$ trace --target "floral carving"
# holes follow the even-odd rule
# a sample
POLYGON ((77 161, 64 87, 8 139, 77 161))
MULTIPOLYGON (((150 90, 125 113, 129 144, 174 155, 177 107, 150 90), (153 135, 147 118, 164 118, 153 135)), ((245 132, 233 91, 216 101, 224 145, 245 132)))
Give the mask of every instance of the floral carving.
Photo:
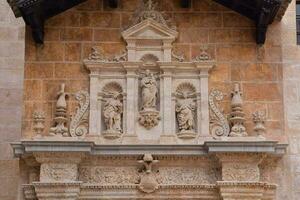
POLYGON ((84 136, 87 134, 88 130, 88 118, 89 98, 89 93, 86 91, 80 91, 75 94, 75 97, 79 104, 79 107, 77 107, 76 113, 74 117, 72 117, 70 124, 70 135, 73 137, 79 137, 84 136))
POLYGON ((209 96, 209 105, 211 110, 211 114, 210 131, 212 136, 215 137, 225 137, 229 135, 230 129, 229 124, 227 119, 222 112, 218 105, 214 100, 221 101, 223 98, 223 93, 218 90, 212 90, 212 91, 209 96))
POLYGON ((41 168, 41 181, 47 182, 48 181, 73 181, 77 180, 77 166, 74 164, 69 164, 51 163, 46 163, 48 164, 43 164, 41 168))
POLYGON ((136 168, 128 167, 83 167, 79 169, 79 180, 80 180, 87 183, 95 183, 105 185, 113 185, 120 184, 124 185, 129 184, 137 184, 139 180, 139 176, 137 171, 136 168))
POLYGON ((259 168, 256 166, 258 165, 250 165, 247 163, 229 163, 222 167, 222 176, 224 181, 259 181, 259 168))

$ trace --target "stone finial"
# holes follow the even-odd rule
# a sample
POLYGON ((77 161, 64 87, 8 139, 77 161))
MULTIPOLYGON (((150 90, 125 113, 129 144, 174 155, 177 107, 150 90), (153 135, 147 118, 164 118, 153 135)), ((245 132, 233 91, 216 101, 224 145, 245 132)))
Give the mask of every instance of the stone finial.
POLYGON ((50 135, 55 136, 69 136, 69 132, 67 127, 66 126, 67 121, 68 123, 67 114, 67 105, 66 98, 68 95, 65 91, 65 84, 61 84, 61 88, 59 92, 58 93, 58 99, 56 105, 56 109, 54 121, 55 122, 55 126, 50 128, 50 135))
POLYGON ((256 136, 261 136, 265 134, 266 133, 266 129, 265 125, 266 115, 265 111, 255 111, 252 115, 253 117, 253 121, 255 125, 254 130, 254 132, 258 135, 256 136))
POLYGON ((236 83, 234 86, 234 89, 231 94, 232 94, 231 108, 232 110, 230 120, 232 126, 231 129, 229 136, 234 137, 239 137, 248 136, 246 129, 244 125, 245 117, 244 119, 245 114, 244 114, 242 106, 243 104, 242 96, 242 92, 240 90, 239 84, 236 83))
POLYGON ((139 189, 144 192, 147 193, 151 193, 158 189, 159 184, 158 183, 154 174, 153 175, 152 167, 159 162, 158 160, 154 160, 151 154, 145 154, 143 157, 143 159, 137 162, 143 165, 143 169, 141 174, 140 175, 140 180, 139 189))
POLYGON ((45 126, 45 113, 42 111, 35 111, 33 114, 33 129, 35 133, 36 137, 41 137, 44 132, 45 126))

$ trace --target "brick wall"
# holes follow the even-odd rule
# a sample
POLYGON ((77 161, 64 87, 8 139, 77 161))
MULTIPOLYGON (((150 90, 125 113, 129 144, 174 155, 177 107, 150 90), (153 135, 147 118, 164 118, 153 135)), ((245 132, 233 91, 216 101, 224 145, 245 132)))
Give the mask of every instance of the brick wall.
POLYGON ((20 140, 21 136, 21 124, 22 104, 23 82, 25 43, 24 36, 25 30, 24 23, 20 20, 15 19, 15 18, 6 1, 7 0, 0 0, 0 103, 0 178, 1 182, 0 193, 0 200, 16 200, 18 197, 19 189, 19 161, 13 158, 12 150, 9 143, 11 142, 20 140))

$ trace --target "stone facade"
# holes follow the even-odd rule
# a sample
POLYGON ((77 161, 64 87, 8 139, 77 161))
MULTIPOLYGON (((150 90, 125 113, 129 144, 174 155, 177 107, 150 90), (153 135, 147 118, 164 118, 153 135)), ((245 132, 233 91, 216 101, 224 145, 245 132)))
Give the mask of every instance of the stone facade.
MULTIPOLYGON (((274 140, 284 143, 289 143, 287 154, 282 158, 276 158, 264 152, 243 155, 230 153, 226 154, 212 153, 218 155, 208 158, 194 158, 186 160, 185 155, 173 158, 161 155, 153 158, 160 161, 157 168, 148 173, 142 169, 137 170, 137 162, 145 152, 127 157, 99 157, 95 160, 89 156, 84 158, 75 154, 76 160, 61 163, 66 157, 75 155, 34 155, 35 161, 28 161, 23 172, 28 175, 22 183, 33 184, 24 186, 28 196, 34 196, 33 185, 39 199, 46 199, 47 195, 58 195, 51 198, 62 199, 64 191, 69 191, 70 199, 75 199, 80 194, 82 199, 104 195, 109 192, 117 197, 118 189, 127 192, 127 199, 139 198, 141 194, 137 193, 143 176, 150 180, 150 190, 157 182, 156 192, 150 194, 149 198, 156 198, 166 195, 178 197, 187 189, 192 195, 185 198, 203 195, 212 199, 218 199, 217 191, 221 191, 222 199, 241 199, 239 192, 245 191, 248 198, 263 199, 271 198, 276 189, 274 184, 278 184, 276 195, 278 199, 296 200, 300 193, 297 186, 300 180, 299 161, 299 143, 300 83, 299 48, 296 44, 295 1, 291 3, 281 21, 273 23, 268 32, 266 44, 260 47, 255 44, 255 26, 250 20, 210 1, 193 1, 190 9, 179 8, 178 1, 163 0, 159 2, 158 8, 163 11, 167 18, 171 18, 177 27, 178 37, 174 44, 174 54, 179 55, 183 54, 186 61, 191 61, 205 51, 209 54, 214 66, 209 73, 207 93, 216 89, 226 95, 218 104, 224 111, 224 121, 232 112, 231 93, 235 83, 239 84, 243 101, 244 125, 250 138, 256 136, 252 115, 256 111, 262 111, 266 114, 264 124, 266 131, 261 136, 267 141, 274 140), (186 188, 174 187, 180 183, 191 183, 194 185, 186 188), (49 193, 47 182, 51 182, 53 191, 49 193), (103 167, 100 163, 104 160, 108 163, 103 167), (187 168, 186 163, 192 162, 192 167, 187 168), (128 176, 117 176, 113 174, 127 174, 128 176), (35 178, 40 169, 40 178, 35 178), (101 188, 105 193, 96 193, 101 188), (68 177, 68 180, 61 180, 61 177, 68 177), (120 162, 126 167, 118 167, 120 162)), ((5 113, 9 113, 23 106, 22 138, 27 139, 36 138, 37 124, 32 117, 35 111, 43 111, 45 115, 45 126, 42 135, 46 136, 53 125, 53 118, 57 116, 57 94, 62 83, 66 84, 65 94, 74 94, 79 91, 91 91, 93 83, 89 65, 83 62, 89 57, 92 47, 103 50, 104 58, 114 60, 115 55, 122 55, 126 45, 121 33, 131 25, 130 19, 139 4, 136 0, 123 1, 117 10, 110 9, 100 0, 91 0, 49 20, 45 27, 45 45, 37 47, 32 40, 30 30, 26 31, 24 86, 24 102, 20 101, 22 84, 18 82, 23 79, 22 69, 23 49, 21 24, 10 21, 11 15, 3 20, 3 40, 12 42, 3 42, 4 49, 12 49, 13 54, 3 50, 3 74, 8 74, 3 77, 3 95, 13 92, 13 99, 5 97, 3 107, 5 113), (5 79, 12 72, 17 82, 5 79)), ((7 125, 7 114, 2 114, 3 118, 3 132, 17 133, 12 139, 6 139, 6 133, 1 137, 3 152, 11 151, 8 147, 8 142, 21 140, 15 127, 22 125, 16 118, 12 119, 13 131, 7 125)), ((18 190, 17 177, 6 171, 8 168, 6 163, 11 163, 12 169, 18 168, 17 161, 6 161, 11 159, 11 153, 7 153, 8 157, 3 158, 3 177, 7 180, 12 177, 16 178, 14 183, 8 185, 18 190)), ((73 95, 67 97, 68 106, 66 112, 66 119, 77 115, 76 109, 78 102, 73 95)), ((22 195, 11 197, 17 193, 2 187, 1 199, 23 199, 22 195)), ((163 118, 168 117, 168 104, 160 102, 161 107, 167 111, 162 110, 163 118)), ((131 118, 125 121, 126 129, 136 126, 131 124, 131 118)), ((97 140, 97 144, 120 143, 105 140, 97 140)), ((98 123, 93 124, 90 117, 89 126, 89 134, 98 123)), ((8 5, 3 6, 3 13, 8 9, 8 5)), ((209 137, 208 131, 202 131, 202 133, 209 137)), ((91 100, 91 110, 95 104, 91 100)), ((153 140, 146 143, 156 144, 153 140)), ((136 141, 131 138, 126 141, 136 141)), ((208 117, 208 110, 204 117, 208 117)), ((79 127, 77 122, 74 127, 79 127)))

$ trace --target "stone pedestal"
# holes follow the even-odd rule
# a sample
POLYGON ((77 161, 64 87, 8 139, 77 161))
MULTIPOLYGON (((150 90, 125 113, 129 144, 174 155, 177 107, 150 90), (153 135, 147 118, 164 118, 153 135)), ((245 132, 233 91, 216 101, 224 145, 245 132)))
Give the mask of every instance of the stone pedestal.
POLYGON ((78 181, 78 165, 81 161, 83 154, 77 153, 68 153, 62 152, 58 153, 54 152, 49 152, 47 153, 35 153, 34 155, 37 161, 37 162, 41 163, 40 172, 40 182, 34 182, 32 183, 35 189, 36 196, 40 200, 77 200, 80 193, 80 186, 81 182, 78 181))

